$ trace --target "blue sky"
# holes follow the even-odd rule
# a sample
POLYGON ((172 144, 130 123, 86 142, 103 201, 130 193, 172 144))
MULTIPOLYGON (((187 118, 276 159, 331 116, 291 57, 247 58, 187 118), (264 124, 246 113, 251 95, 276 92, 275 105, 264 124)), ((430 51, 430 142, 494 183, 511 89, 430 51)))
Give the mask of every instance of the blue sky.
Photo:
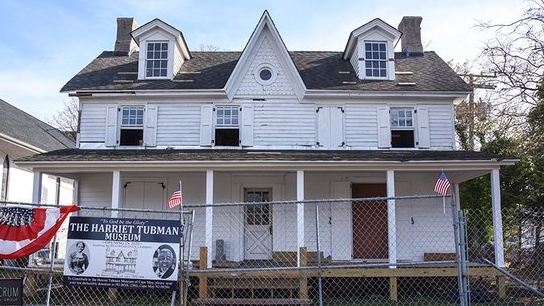
POLYGON ((516 19, 527 6, 526 0, 477 0, 404 1, 352 0, 334 1, 304 0, 118 0, 0 0, 0 98, 42 120, 50 119, 68 100, 67 94, 59 93, 60 88, 74 75, 103 51, 113 50, 116 34, 116 17, 134 17, 140 26, 157 17, 182 31, 190 49, 198 49, 203 45, 212 45, 224 50, 239 51, 243 49, 264 10, 268 10, 289 51, 310 50, 322 50, 343 51, 350 32, 374 18, 380 18, 396 28, 403 16, 422 16, 422 39, 425 50, 437 52, 443 59, 464 62, 477 56, 482 44, 492 33, 481 31, 474 27, 477 21, 492 21, 496 23, 516 19))

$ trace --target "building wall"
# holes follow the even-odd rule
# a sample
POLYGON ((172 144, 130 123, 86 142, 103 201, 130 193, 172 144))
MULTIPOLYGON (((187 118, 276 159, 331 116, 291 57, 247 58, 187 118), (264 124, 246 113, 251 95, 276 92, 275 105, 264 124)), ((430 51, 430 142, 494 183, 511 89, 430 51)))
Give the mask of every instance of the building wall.
MULTIPOLYGON (((299 102, 294 98, 268 98, 264 100, 235 99, 232 103, 218 103, 214 105, 233 105, 240 106, 249 105, 253 106, 252 122, 253 144, 250 148, 263 149, 291 149, 316 148, 318 125, 316 110, 321 104, 299 102)), ((398 106, 419 108, 423 107, 428 109, 429 125, 430 149, 439 150, 450 150, 454 148, 453 111, 453 106, 442 102, 430 103, 422 103, 415 101, 404 102, 364 103, 335 103, 331 101, 328 105, 335 105, 344 108, 344 135, 346 148, 366 150, 371 149, 378 149, 378 108, 385 106, 394 107, 398 106)), ((200 135, 203 130, 201 126, 201 103, 183 103, 171 101, 162 103, 146 104, 156 106, 158 111, 156 130, 156 148, 200 148, 200 135)), ((106 148, 106 119, 107 107, 116 104, 90 104, 82 103, 81 130, 79 137, 80 148, 106 148)), ((124 102, 118 105, 128 105, 124 102)), ((241 116, 245 115, 242 111, 241 116)))

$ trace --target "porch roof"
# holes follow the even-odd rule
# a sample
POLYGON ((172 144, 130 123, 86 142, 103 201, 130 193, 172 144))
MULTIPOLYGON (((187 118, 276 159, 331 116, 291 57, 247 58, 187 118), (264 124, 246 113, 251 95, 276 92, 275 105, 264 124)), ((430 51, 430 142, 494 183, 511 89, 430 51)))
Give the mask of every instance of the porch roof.
POLYGON ((132 172, 157 172, 222 171, 282 171, 286 172, 299 171, 380 171, 429 172, 446 171, 450 180, 456 184, 488 173, 503 166, 513 165, 519 160, 515 157, 482 152, 464 151, 383 150, 267 150, 173 149, 92 150, 82 149, 63 149, 17 159, 16 163, 40 172, 70 176, 74 174, 89 172, 110 172, 114 170, 132 172))

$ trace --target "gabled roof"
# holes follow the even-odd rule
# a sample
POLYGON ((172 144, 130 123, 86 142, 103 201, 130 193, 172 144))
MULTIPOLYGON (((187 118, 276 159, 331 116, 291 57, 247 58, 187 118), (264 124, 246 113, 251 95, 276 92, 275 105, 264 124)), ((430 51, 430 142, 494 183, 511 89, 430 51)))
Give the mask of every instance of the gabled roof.
MULTIPOLYGON (((259 44, 266 37, 280 62, 299 100, 306 94, 334 90, 350 95, 354 92, 358 94, 379 94, 389 93, 393 95, 408 92, 413 94, 422 93, 446 94, 461 97, 469 93, 471 89, 448 65, 433 52, 407 56, 397 52, 394 57, 396 73, 395 80, 360 80, 346 56, 352 50, 358 36, 376 32, 396 42, 402 33, 380 19, 373 20, 351 32, 345 52, 311 51, 288 51, 269 14, 266 10, 259 21, 246 46, 242 52, 190 52, 191 58, 186 60, 172 79, 138 79, 138 51, 129 55, 119 52, 103 52, 62 87, 61 92, 81 93, 104 92, 160 91, 171 90, 200 94, 204 92, 223 95, 231 100, 242 80, 243 74, 247 72, 258 50, 259 44)), ((158 27, 165 31, 182 38, 180 32, 157 18, 132 32, 137 37, 158 27)))
POLYGON ((350 58, 357 43, 357 38, 360 36, 372 31, 377 31, 381 33, 385 36, 390 38, 395 45, 401 37, 401 32, 392 26, 382 20, 376 17, 375 19, 367 23, 352 31, 349 36, 347 44, 344 51, 343 58, 346 59, 350 58))
POLYGON ((242 80, 242 74, 248 69, 251 64, 251 60, 257 50, 258 43, 263 37, 265 33, 271 36, 271 43, 276 51, 276 56, 278 56, 282 64, 286 66, 283 70, 293 81, 291 85, 294 86, 294 91, 300 101, 305 90, 304 85, 290 57, 286 47, 269 14, 268 11, 265 10, 251 36, 227 82, 225 88, 229 100, 231 100, 242 80))
MULTIPOLYGON (((401 53, 395 53, 395 63, 396 71, 401 73, 397 74, 395 80, 359 80, 349 61, 343 60, 343 52, 317 51, 294 51, 289 54, 307 90, 326 90, 400 93, 405 92, 456 92, 461 94, 470 92, 470 87, 435 53, 431 51, 415 56, 407 56, 401 53), (411 84, 406 86, 398 84, 411 84)), ((109 92, 143 90, 222 90, 240 58, 241 52, 203 52, 193 51, 191 59, 187 60, 173 80, 137 80, 138 58, 138 51, 129 55, 112 52, 104 52, 94 60, 63 86, 61 92, 89 92, 102 91, 109 92)))
POLYGON ((185 40, 181 31, 178 30, 174 27, 157 18, 141 26, 134 30, 131 34, 138 45, 140 45, 140 38, 149 32, 158 30, 167 33, 173 37, 178 45, 179 49, 185 58, 187 59, 191 57, 190 53, 185 40))
POLYGON ((0 125, 0 139, 16 144, 36 153, 75 147, 75 143, 72 139, 68 137, 62 132, 46 123, 43 122, 19 109, 0 99, 0 112, 1 116, 0 125))

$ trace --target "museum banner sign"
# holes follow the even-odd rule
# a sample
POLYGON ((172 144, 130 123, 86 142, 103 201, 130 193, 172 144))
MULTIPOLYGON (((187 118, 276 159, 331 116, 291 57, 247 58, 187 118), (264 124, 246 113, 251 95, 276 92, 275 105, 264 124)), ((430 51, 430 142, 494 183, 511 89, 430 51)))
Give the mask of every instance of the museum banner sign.
POLYGON ((67 286, 82 286, 133 289, 156 290, 168 290, 173 291, 177 289, 178 269, 180 254, 180 240, 183 234, 183 227, 179 221, 118 218, 71 217, 68 229, 67 252, 65 258, 63 283, 67 286))

